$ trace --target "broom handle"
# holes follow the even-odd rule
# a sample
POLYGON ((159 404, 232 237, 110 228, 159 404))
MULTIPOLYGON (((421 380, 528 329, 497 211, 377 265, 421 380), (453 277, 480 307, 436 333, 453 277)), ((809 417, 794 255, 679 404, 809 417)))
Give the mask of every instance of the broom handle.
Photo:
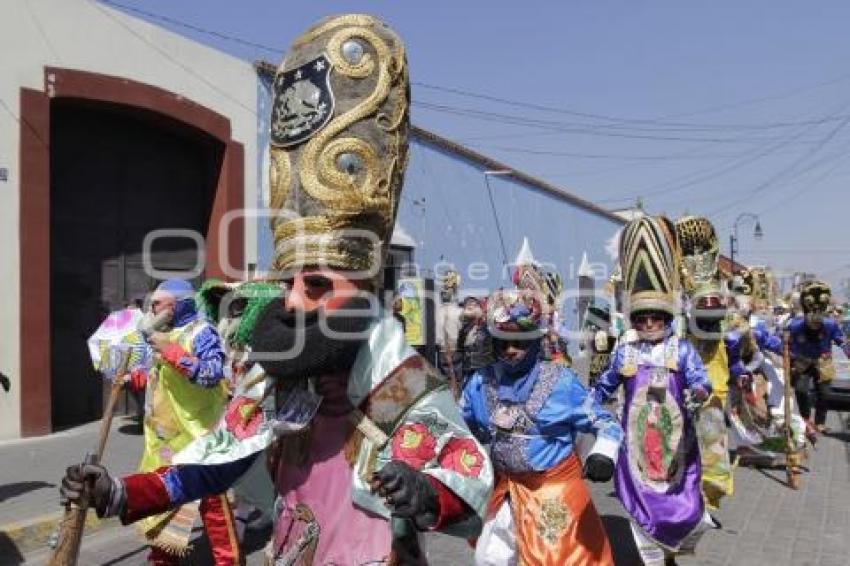
MULTIPOLYGON (((80 547, 85 524, 89 502, 86 498, 79 506, 69 504, 66 508, 63 518, 58 528, 57 542, 47 566, 76 566, 78 560, 80 547)), ((99 463, 102 459, 111 426, 115 407, 123 386, 122 378, 128 364, 130 353, 128 349, 124 354, 123 358, 112 384, 109 399, 102 418, 99 434, 97 454, 88 453, 82 465, 99 463)))

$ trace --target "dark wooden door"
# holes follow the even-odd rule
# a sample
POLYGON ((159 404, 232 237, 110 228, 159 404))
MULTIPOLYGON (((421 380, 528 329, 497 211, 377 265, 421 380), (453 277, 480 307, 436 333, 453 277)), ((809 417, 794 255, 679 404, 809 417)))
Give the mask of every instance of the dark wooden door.
MULTIPOLYGON (((143 241, 146 234, 155 229, 188 229, 207 234, 211 205, 221 165, 223 149, 217 141, 183 125, 155 115, 118 106, 58 100, 51 105, 51 354, 52 414, 54 428, 62 428, 93 420, 102 414, 103 380, 92 370, 86 340, 110 311, 123 307, 129 299, 149 291, 157 280, 143 269, 143 241)), ((154 246, 149 262, 159 269, 186 269, 195 264, 195 244, 184 238, 159 239, 154 246)))

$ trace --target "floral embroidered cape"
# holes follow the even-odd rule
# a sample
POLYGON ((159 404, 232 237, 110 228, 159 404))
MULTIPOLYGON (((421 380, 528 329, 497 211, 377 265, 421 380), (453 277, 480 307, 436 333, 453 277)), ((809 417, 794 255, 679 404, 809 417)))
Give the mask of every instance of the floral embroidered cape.
MULTIPOLYGON (((372 430, 373 434, 362 434, 352 472, 352 499, 357 506, 389 519, 390 511, 381 498, 371 492, 368 483, 371 474, 393 459, 401 460, 438 480, 464 501, 475 514, 462 521, 448 526, 443 531, 460 536, 475 536, 479 532, 493 486, 493 471, 489 458, 467 428, 444 378, 407 344, 400 324, 388 314, 375 322, 352 367, 347 389, 349 401, 369 418, 366 426, 358 429, 372 430)), ((174 464, 199 463, 219 464, 239 460, 268 447, 275 440, 275 432, 287 428, 293 407, 275 410, 274 395, 266 393, 275 386, 274 379, 259 380, 245 376, 218 427, 213 433, 198 439, 174 457, 174 464)))

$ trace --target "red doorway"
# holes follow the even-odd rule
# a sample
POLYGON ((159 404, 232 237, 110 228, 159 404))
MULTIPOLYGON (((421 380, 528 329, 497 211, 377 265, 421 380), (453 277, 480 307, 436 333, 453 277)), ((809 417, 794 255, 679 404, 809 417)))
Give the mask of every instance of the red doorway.
MULTIPOLYGON (((57 427, 97 418, 100 408, 95 375, 57 376, 50 368, 61 364, 62 343, 52 344, 51 339, 77 344, 75 334, 84 335, 92 323, 71 309, 59 307, 72 296, 88 297, 77 306, 87 313, 85 301, 112 303, 150 282, 139 282, 138 253, 140 233, 159 227, 199 229, 207 239, 206 276, 222 276, 224 264, 243 266, 243 225, 237 221, 228 227, 228 258, 218 258, 218 227, 225 212, 243 207, 244 182, 242 145, 232 140, 229 119, 173 93, 125 79, 71 70, 46 68, 44 92, 21 89, 21 183, 20 187, 21 259, 21 429, 23 437, 48 433, 57 427), (79 192, 84 200, 98 204, 102 210, 92 210, 88 219, 143 210, 143 193, 156 184, 154 200, 164 199, 163 188, 172 194, 172 203, 185 209, 185 215, 175 215, 171 209, 137 215, 143 222, 114 221, 116 231, 105 225, 88 232, 99 244, 85 243, 85 230, 71 228, 88 210, 84 206, 69 215, 68 190, 79 192), (148 156, 140 161, 111 143, 129 145, 148 156), (76 278, 82 281, 80 295, 58 286, 76 278), (66 408, 56 401, 73 395, 79 396, 66 408), (115 186, 117 200, 111 201, 105 185, 115 186), (65 384, 68 379, 80 380, 78 388, 65 384), (57 322, 70 322, 71 328, 58 328, 57 322), (100 139, 114 132, 113 140, 100 139), (80 125, 94 123, 90 130, 80 125), (98 154, 105 160, 98 165, 98 154)), ((164 268, 182 267, 191 253, 176 244, 163 250, 164 268)))

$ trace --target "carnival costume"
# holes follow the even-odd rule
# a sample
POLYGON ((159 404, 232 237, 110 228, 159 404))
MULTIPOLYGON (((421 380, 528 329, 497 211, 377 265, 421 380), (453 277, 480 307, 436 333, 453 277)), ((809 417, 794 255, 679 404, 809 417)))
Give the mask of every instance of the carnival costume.
POLYGON ((594 385, 592 392, 598 403, 605 403, 622 384, 625 392, 622 422, 625 433, 615 477, 616 494, 632 518, 632 531, 644 564, 661 564, 673 555, 692 551, 699 537, 705 529, 715 525, 706 512, 701 490, 701 466, 698 442, 689 403, 695 400, 705 400, 711 392, 711 383, 698 353, 689 342, 674 335, 670 323, 679 310, 679 258, 674 237, 674 226, 665 218, 644 216, 629 222, 621 235, 619 257, 627 299, 625 310, 631 319, 642 313, 665 313, 668 323, 660 336, 642 336, 630 329, 612 357, 611 364, 594 385))
POLYGON ((589 353, 588 372, 588 383, 591 387, 607 367, 617 342, 617 336, 614 323, 611 319, 610 308, 606 305, 601 306, 591 303, 587 308, 582 326, 582 330, 586 337, 586 349, 589 353))
POLYGON ((460 360, 461 382, 462 386, 477 371, 493 362, 492 341, 487 328, 486 315, 486 300, 469 296, 464 299, 461 317, 461 324, 456 342, 460 360))
POLYGON ((544 330, 542 346, 542 358, 569 367, 573 364, 568 351, 568 345, 561 332, 560 311, 563 289, 562 278, 558 272, 550 269, 546 269, 535 260, 527 237, 523 237, 523 242, 514 263, 514 268, 512 276, 513 282, 517 289, 529 291, 534 294, 541 304, 542 311, 541 319, 544 330))
POLYGON ((254 363, 249 360, 251 339, 255 328, 265 308, 273 301, 280 299, 282 292, 279 284, 263 281, 252 281, 229 283, 212 279, 205 282, 197 293, 196 300, 199 309, 210 323, 215 324, 226 353, 225 375, 231 392, 244 382, 245 376, 254 368, 254 363))
POLYGON ((719 245, 713 225, 704 217, 685 216, 675 222, 677 243, 682 254, 681 273, 682 286, 691 306, 686 336, 699 354, 711 382, 712 393, 708 400, 701 408, 695 424, 699 441, 702 470, 702 490, 709 508, 718 508, 722 498, 733 494, 733 471, 729 456, 729 444, 725 416, 728 393, 729 372, 725 345, 720 324, 725 314, 718 267, 719 245))
MULTIPOLYGON (((750 307, 768 301, 766 277, 761 269, 745 269, 736 278, 739 282, 735 289, 738 310, 730 315, 724 337, 728 358, 730 380, 727 413, 730 425, 730 448, 735 450, 741 464, 773 464, 786 457, 784 394, 784 369, 772 360, 769 354, 782 355, 782 342, 780 337, 769 331, 765 322, 751 315, 750 307)), ((794 405, 790 407, 792 432, 797 449, 804 448, 806 428, 794 405)))
POLYGON ((814 427, 824 428, 827 413, 822 398, 836 374, 832 353, 833 345, 840 347, 846 356, 850 358, 850 343, 847 342, 839 324, 835 319, 826 315, 831 299, 831 288, 823 281, 811 281, 803 284, 800 290, 800 299, 803 315, 794 318, 789 324, 792 364, 792 380, 801 416, 811 424, 811 393, 814 388, 815 406, 814 427))
MULTIPOLYGON (((191 284, 181 280, 168 280, 159 285, 157 291, 170 293, 177 300, 170 329, 164 333, 170 344, 159 352, 146 380, 145 413, 143 424, 145 445, 139 472, 150 472, 170 465, 175 455, 196 439, 206 434, 215 427, 222 415, 226 401, 226 392, 221 381, 224 376, 225 353, 216 330, 199 315, 196 309, 191 284)), ((162 513, 144 518, 138 526, 152 546, 151 561, 158 564, 176 563, 176 557, 187 553, 192 529, 198 517, 202 518, 217 565, 238 560, 239 554, 232 514, 226 496, 219 492, 211 492, 198 502, 187 501, 179 508, 162 509, 162 513)))
POLYGON ((464 389, 462 405, 464 418, 479 439, 488 444, 496 474, 496 483, 483 533, 476 544, 476 563, 480 565, 582 565, 613 564, 610 546, 602 524, 582 478, 582 466, 576 453, 576 437, 580 432, 592 434, 597 438, 585 466, 608 466, 607 475, 587 475, 596 481, 608 481, 613 471, 622 432, 614 417, 591 398, 573 371, 560 364, 542 359, 541 305, 528 290, 515 293, 499 293, 490 300, 489 318, 496 343, 504 333, 528 345, 522 360, 515 362, 501 359, 474 374, 464 389))
MULTIPOLYGON (((400 324, 387 311, 371 309, 368 298, 332 295, 312 311, 284 306, 296 289, 288 284, 284 300, 269 303, 254 329, 250 344, 258 375, 244 378, 216 431, 192 443, 175 460, 177 465, 113 481, 107 497, 96 498, 98 510, 131 521, 229 487, 266 451, 275 480, 274 533, 266 551, 268 565, 407 563, 424 561, 417 543, 420 531, 434 529, 466 537, 478 536, 493 484, 490 459, 468 430, 443 377, 407 344, 400 324)), ((274 273, 283 280, 302 281, 316 273, 326 273, 323 280, 342 289, 357 289, 353 280, 365 285, 378 280, 396 215, 407 155, 409 88, 405 52, 400 38, 382 22, 367 15, 344 15, 323 20, 296 39, 276 77, 271 130, 271 202, 275 248, 274 273)), ((62 485, 76 485, 68 476, 62 485)))
POLYGON ((453 269, 449 269, 441 277, 440 303, 438 307, 436 322, 437 343, 440 348, 440 367, 444 375, 448 376, 452 381, 452 387, 456 389, 455 393, 459 396, 460 390, 462 363, 462 353, 458 350, 457 340, 461 325, 462 310, 458 303, 457 295, 460 282, 460 274, 453 269))

